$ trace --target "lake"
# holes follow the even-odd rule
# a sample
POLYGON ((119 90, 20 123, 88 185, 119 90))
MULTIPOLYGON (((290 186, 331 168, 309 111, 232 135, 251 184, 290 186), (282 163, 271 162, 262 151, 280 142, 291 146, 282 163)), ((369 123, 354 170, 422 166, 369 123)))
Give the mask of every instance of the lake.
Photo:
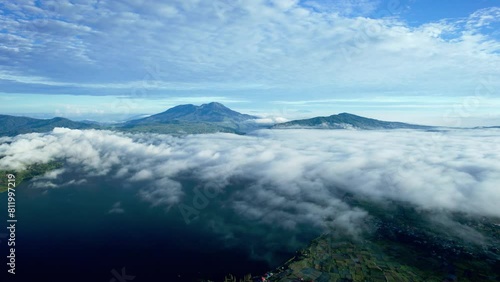
MULTIPOLYGON (((32 183, 23 183, 16 192, 16 214, 18 221, 16 228, 16 281, 120 281, 116 273, 135 276, 134 281, 195 281, 200 278, 222 280, 226 274, 231 273, 242 277, 245 273, 262 274, 271 268, 276 267, 293 254, 293 249, 284 246, 282 242, 271 242, 268 236, 260 236, 261 233, 269 234, 275 231, 272 226, 265 226, 250 222, 241 224, 237 232, 226 232, 223 224, 215 224, 218 218, 226 218, 218 203, 212 202, 203 212, 207 215, 187 225, 178 209, 174 207, 168 210, 163 206, 152 207, 150 203, 137 196, 139 187, 130 186, 126 188, 118 181, 94 176, 83 184, 51 189, 32 188, 32 183), (245 233, 246 228, 259 231, 245 233)), ((5 266, 7 253, 6 244, 2 241, 1 262, 5 266)), ((233 214, 227 214, 227 224, 239 221, 233 214)), ((6 224, 6 209, 0 213, 2 227, 6 224)), ((0 194, 1 208, 7 201, 7 194, 0 194)), ((71 174, 62 177, 70 179, 71 174)), ((305 242, 312 237, 303 238, 305 242)))

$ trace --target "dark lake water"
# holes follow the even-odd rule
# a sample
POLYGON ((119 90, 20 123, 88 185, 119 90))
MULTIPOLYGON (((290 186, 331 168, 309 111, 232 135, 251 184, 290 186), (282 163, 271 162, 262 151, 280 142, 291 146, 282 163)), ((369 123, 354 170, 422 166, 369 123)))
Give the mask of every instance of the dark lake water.
MULTIPOLYGON (((277 246, 271 252, 272 259, 266 259, 259 251, 248 247, 270 244, 261 240, 259 235, 246 236, 245 228, 253 228, 249 225, 242 227, 240 239, 229 241, 220 233, 206 227, 211 225, 201 221, 186 224, 176 208, 167 212, 164 207, 154 207, 137 196, 137 187, 123 188, 121 184, 98 178, 94 179, 85 184, 55 189, 42 189, 30 188, 30 183, 25 183, 19 187, 16 197, 17 206, 16 251, 16 279, 4 280, 0 281, 45 281, 49 282, 66 281, 122 281, 114 277, 113 268, 120 274, 125 267, 125 273, 136 278, 128 281, 195 281, 200 278, 210 278, 220 282, 226 274, 231 273, 242 276, 246 273, 261 274, 281 263, 292 254, 292 250, 277 246), (124 213, 113 213, 109 212, 118 201, 124 213)), ((1 208, 0 219, 1 232, 5 233, 7 196, 5 192, 0 195, 1 208)), ((1 242, 1 250, 2 278, 5 273, 7 252, 5 242, 1 242)), ((273 232, 264 228, 262 232, 273 232)))

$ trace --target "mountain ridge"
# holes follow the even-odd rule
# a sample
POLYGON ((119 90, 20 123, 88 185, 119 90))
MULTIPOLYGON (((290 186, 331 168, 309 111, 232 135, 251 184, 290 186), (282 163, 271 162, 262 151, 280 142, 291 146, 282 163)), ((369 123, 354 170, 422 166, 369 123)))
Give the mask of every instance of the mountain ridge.
POLYGON ((313 129, 363 129, 367 130, 372 129, 428 129, 435 128, 432 126, 420 125, 398 122, 384 121, 360 116, 344 112, 336 115, 314 117, 307 119, 293 120, 288 122, 276 124, 271 128, 278 129, 298 128, 313 129))
MULTIPOLYGON (((271 126, 250 121, 259 117, 240 113, 229 108, 218 102, 212 102, 198 106, 191 104, 185 104, 172 107, 163 112, 147 116, 137 114, 138 118, 114 124, 110 124, 88 121, 73 121, 67 118, 57 117, 50 119, 40 119, 22 116, 0 115, 0 136, 13 136, 19 134, 37 132, 47 132, 57 127, 64 127, 72 129, 100 129, 130 132, 143 132, 167 134, 197 134, 222 132, 240 134, 263 128, 274 129, 358 129, 362 130, 393 129, 409 129, 432 130, 439 127, 405 123, 401 122, 385 121, 360 116, 344 112, 328 116, 321 116, 278 123, 271 126)), ((489 127, 476 127, 470 129, 485 128, 499 128, 499 125, 489 127)))
POLYGON ((97 126, 86 123, 73 121, 65 118, 60 117, 56 117, 49 119, 39 119, 22 116, 0 115, 0 136, 14 136, 20 134, 38 132, 47 132, 52 130, 57 127, 64 127, 74 129, 88 129, 95 128, 97 126))

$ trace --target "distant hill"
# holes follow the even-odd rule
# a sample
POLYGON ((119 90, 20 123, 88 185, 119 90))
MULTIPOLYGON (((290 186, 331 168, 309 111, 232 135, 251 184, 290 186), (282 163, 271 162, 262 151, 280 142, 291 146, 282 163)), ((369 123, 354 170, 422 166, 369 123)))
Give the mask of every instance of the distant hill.
POLYGON ((95 128, 96 126, 87 123, 71 121, 71 120, 64 118, 58 117, 50 119, 38 119, 26 117, 22 117, 6 115, 0 115, 0 136, 14 136, 20 134, 36 132, 47 132, 52 130, 56 127, 64 127, 74 129, 84 129, 95 128))
POLYGON ((225 132, 240 133, 244 130, 244 126, 245 121, 257 118, 257 117, 237 112, 232 110, 217 102, 213 102, 199 106, 189 104, 176 106, 164 112, 146 117, 129 121, 124 124, 122 129, 128 131, 140 131, 164 133, 202 133, 225 132))
POLYGON ((291 121, 274 125, 272 128, 298 128, 331 129, 430 129, 434 127, 429 126, 417 125, 398 122, 390 122, 367 118, 347 113, 341 113, 341 114, 324 117, 316 117, 308 119, 296 120, 291 121))

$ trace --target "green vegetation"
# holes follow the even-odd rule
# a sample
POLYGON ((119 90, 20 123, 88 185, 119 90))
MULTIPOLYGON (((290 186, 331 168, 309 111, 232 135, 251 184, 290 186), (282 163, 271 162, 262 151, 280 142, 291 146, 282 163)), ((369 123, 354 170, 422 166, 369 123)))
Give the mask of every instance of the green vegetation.
POLYGON ((379 282, 393 281, 397 282, 408 281, 443 281, 442 275, 428 275, 415 267, 401 264, 400 262, 387 255, 375 245, 368 242, 337 241, 325 234, 312 242, 309 247, 301 251, 299 255, 283 266, 283 271, 276 273, 269 281, 289 281, 292 279, 303 279, 306 281, 374 281, 379 282))
POLYGON ((233 275, 229 274, 230 275, 226 276, 224 282, 252 282, 252 278, 250 274, 246 275, 243 279, 239 279, 239 280, 235 277, 233 275))
POLYGON ((37 132, 48 132, 52 130, 56 127, 62 127, 74 129, 85 129, 96 128, 96 125, 92 125, 85 123, 79 122, 75 122, 68 119, 63 118, 43 119, 37 119, 25 117, 21 117, 4 115, 0 115, 0 124, 2 125, 0 128, 0 136, 14 136, 20 134, 30 133, 37 132))
MULTIPOLYGON (((233 275, 231 273, 224 278, 224 282, 250 282, 254 281, 252 276, 249 274, 245 275, 243 278, 239 279, 233 275)), ((213 282, 215 281, 209 280, 201 280, 201 282, 213 282)))
POLYGON ((354 241, 351 237, 338 235, 334 229, 312 241, 308 247, 298 252, 296 256, 274 271, 268 281, 282 282, 287 281, 338 281, 346 282, 371 281, 389 282, 420 281, 432 282, 453 281, 465 281, 476 282, 499 281, 500 251, 499 219, 491 218, 472 218, 457 214, 452 215, 454 219, 481 234, 488 239, 478 245, 457 237, 448 229, 446 234, 411 208, 400 203, 389 211, 385 206, 377 211, 373 203, 369 208, 374 213, 371 222, 375 230, 354 241))
POLYGON ((60 162, 56 161, 52 161, 47 163, 38 163, 30 165, 24 170, 16 171, 12 171, 0 170, 0 193, 7 192, 7 179, 6 174, 14 174, 16 177, 16 188, 24 181, 29 180, 34 177, 45 174, 45 173, 62 167, 64 165, 60 162))
POLYGON ((435 218, 442 218, 442 214, 419 210, 408 203, 389 201, 383 203, 357 198, 347 192, 342 199, 353 206, 359 207, 369 212, 371 218, 365 223, 371 228, 360 235, 356 239, 334 228, 311 242, 308 247, 298 251, 293 257, 276 269, 269 272, 264 276, 268 282, 305 281, 325 282, 329 281, 348 282, 403 282, 407 281, 446 282, 456 281, 475 282, 500 281, 500 218, 475 217, 461 213, 449 213, 445 215, 458 224, 451 227, 447 225, 443 228, 435 218), (473 235, 480 234, 484 239, 480 242, 470 241, 464 231, 469 231, 473 235))
POLYGON ((255 125, 244 122, 257 117, 239 113, 230 109, 219 103, 212 102, 201 106, 189 105, 182 105, 174 107, 164 112, 147 117, 118 124, 103 124, 80 122, 72 121, 64 118, 40 119, 4 115, 0 115, 0 136, 14 136, 19 134, 48 132, 52 130, 56 127, 61 127, 73 129, 92 129, 113 130, 127 132, 137 132, 182 135, 187 134, 198 134, 224 132, 226 133, 243 134, 242 132, 252 129, 255 125))
POLYGON ((117 127, 113 129, 124 132, 145 133, 172 134, 177 135, 190 134, 211 133, 215 133, 220 132, 242 134, 233 128, 215 124, 199 122, 195 123, 191 122, 170 122, 172 123, 154 124, 144 124, 136 125, 129 127, 117 127))
POLYGON ((495 272, 494 265, 480 259, 468 258, 464 257, 451 259, 440 255, 429 256, 427 250, 415 248, 404 242, 387 240, 365 241, 340 240, 329 234, 326 234, 316 239, 296 256, 275 271, 268 281, 277 281, 281 282, 288 281, 321 281, 360 281, 393 282, 416 281, 436 282, 449 281, 498 281, 498 276, 495 272))

